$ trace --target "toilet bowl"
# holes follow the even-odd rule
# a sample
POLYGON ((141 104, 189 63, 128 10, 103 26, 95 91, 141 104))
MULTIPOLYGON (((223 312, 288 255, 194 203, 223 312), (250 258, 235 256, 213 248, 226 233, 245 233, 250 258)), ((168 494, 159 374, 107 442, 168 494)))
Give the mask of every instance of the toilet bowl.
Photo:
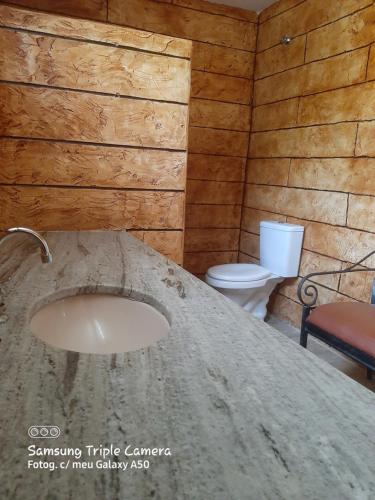
POLYGON ((266 316, 269 299, 277 284, 281 283, 285 278, 298 276, 304 228, 300 226, 272 221, 261 221, 260 226, 260 265, 252 264, 227 264, 215 266, 208 269, 205 278, 206 282, 228 298, 259 319, 264 320, 266 316))
POLYGON ((236 303, 244 309, 263 321, 267 312, 267 306, 270 296, 277 284, 282 282, 284 278, 275 275, 266 269, 258 265, 252 264, 225 264, 211 267, 207 272, 206 277, 206 282, 228 298, 236 303))

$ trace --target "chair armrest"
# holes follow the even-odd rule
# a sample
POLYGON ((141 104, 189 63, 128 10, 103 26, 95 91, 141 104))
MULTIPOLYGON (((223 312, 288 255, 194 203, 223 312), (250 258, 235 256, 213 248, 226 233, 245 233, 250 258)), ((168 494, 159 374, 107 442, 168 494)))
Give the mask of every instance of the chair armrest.
MULTIPOLYGON (((314 284, 306 283, 308 281, 312 278, 316 276, 320 276, 341 274, 357 272, 370 272, 375 271, 375 268, 361 268, 357 269, 357 267, 370 257, 375 254, 375 249, 359 261, 353 265, 345 269, 341 270, 311 273, 304 277, 300 282, 298 286, 297 293, 299 299, 302 304, 308 307, 312 307, 316 304, 318 297, 318 289, 314 284), (310 301, 304 297, 311 297, 310 301)), ((371 303, 375 305, 375 279, 374 281, 371 303)))

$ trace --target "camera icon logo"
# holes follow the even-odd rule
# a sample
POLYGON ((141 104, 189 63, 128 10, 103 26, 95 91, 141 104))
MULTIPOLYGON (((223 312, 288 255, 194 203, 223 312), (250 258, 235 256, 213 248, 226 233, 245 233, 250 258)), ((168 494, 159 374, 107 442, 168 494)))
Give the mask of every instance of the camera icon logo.
POLYGON ((30 426, 28 430, 28 434, 30 438, 57 438, 60 436, 61 432, 59 427, 57 426, 44 425, 42 426, 30 426))

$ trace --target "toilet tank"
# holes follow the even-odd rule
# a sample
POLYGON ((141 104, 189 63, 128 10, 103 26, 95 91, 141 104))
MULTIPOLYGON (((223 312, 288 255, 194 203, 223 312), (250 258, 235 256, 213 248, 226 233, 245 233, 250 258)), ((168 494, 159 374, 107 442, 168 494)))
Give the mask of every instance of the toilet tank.
POLYGON ((298 276, 304 230, 303 226, 273 221, 260 221, 260 265, 273 273, 281 277, 294 277, 298 276))

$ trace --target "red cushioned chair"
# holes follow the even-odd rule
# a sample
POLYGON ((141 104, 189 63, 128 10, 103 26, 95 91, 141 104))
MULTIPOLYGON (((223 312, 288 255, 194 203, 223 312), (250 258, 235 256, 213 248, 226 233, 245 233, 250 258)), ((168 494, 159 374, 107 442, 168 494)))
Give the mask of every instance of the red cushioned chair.
POLYGON ((298 296, 303 306, 300 340, 300 345, 306 348, 309 334, 330 345, 349 357, 362 364, 367 368, 367 378, 371 380, 375 367, 375 278, 372 289, 371 303, 347 302, 334 303, 316 306, 318 295, 318 288, 309 280, 317 276, 361 272, 375 271, 374 269, 356 267, 375 254, 375 250, 347 269, 339 271, 311 273, 301 280, 298 287, 298 296))

